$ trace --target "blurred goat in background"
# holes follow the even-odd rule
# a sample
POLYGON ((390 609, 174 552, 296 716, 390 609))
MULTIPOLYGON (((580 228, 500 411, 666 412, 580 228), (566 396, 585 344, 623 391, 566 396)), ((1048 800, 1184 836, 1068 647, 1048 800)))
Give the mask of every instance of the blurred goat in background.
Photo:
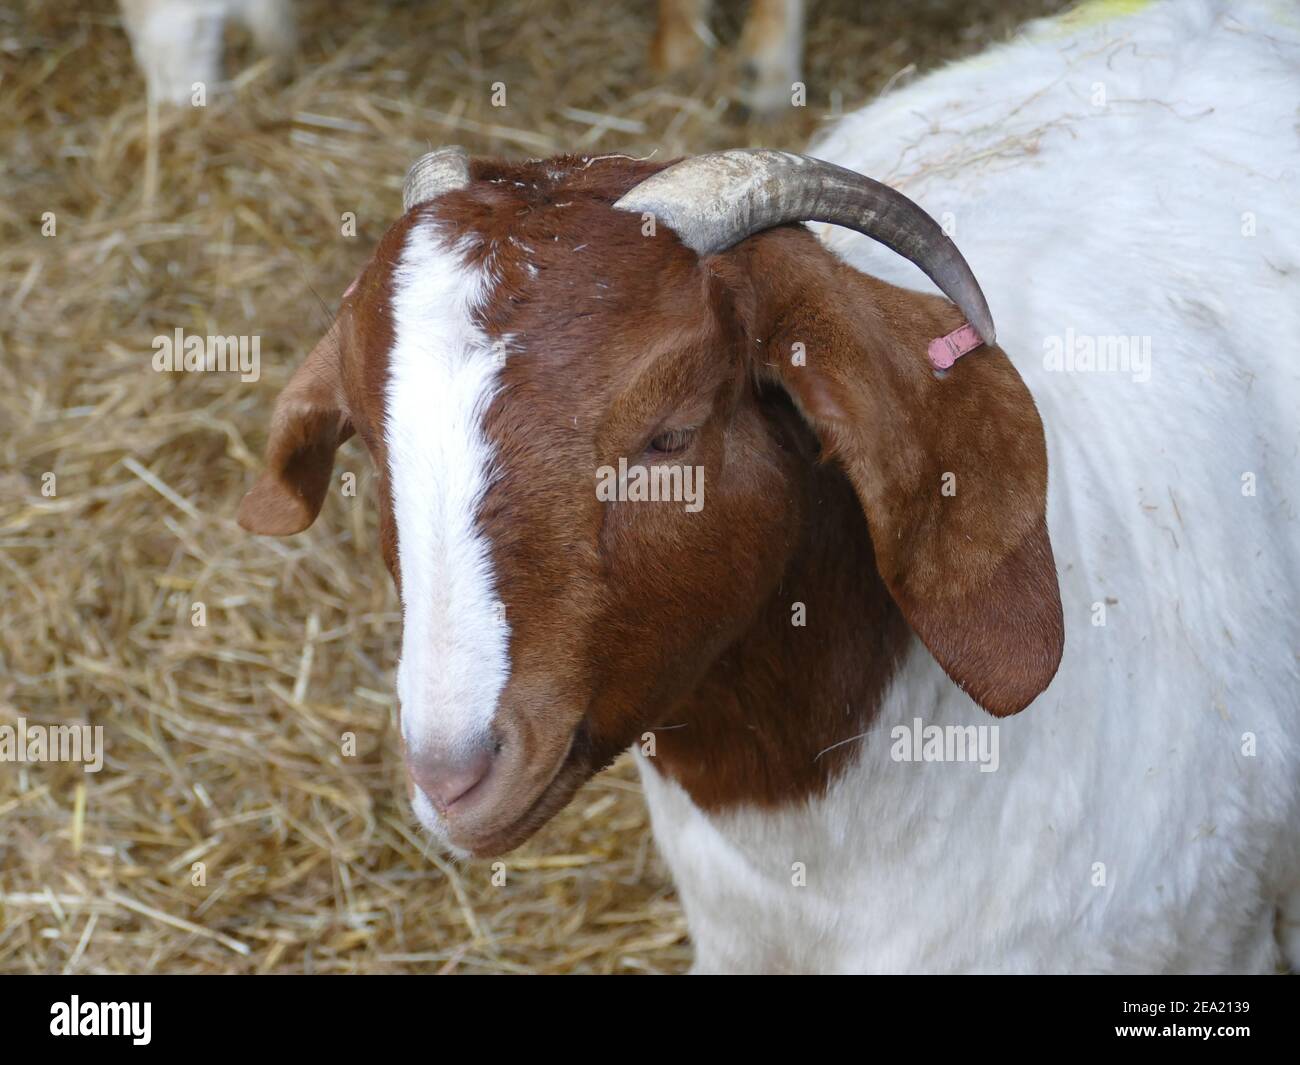
MULTIPOLYGON (((222 58, 225 28, 232 21, 248 30, 258 51, 283 59, 294 53, 297 38, 292 0, 119 0, 138 65, 144 73, 151 99, 183 105, 192 95, 196 83, 213 84, 223 79, 222 58)), ((752 0, 739 43, 741 78, 737 96, 758 117, 769 117, 789 105, 794 86, 801 78, 805 15, 804 0, 752 0)), ((659 0, 657 27, 649 49, 650 67, 664 75, 698 64, 718 43, 708 25, 713 0, 659 0)))
POLYGON ((248 30, 258 51, 286 60, 293 53, 296 41, 295 18, 290 0, 120 0, 124 21, 137 62, 145 76, 151 100, 182 104, 191 98, 196 83, 212 86, 223 78, 222 57, 226 25, 231 20, 248 30))
MULTIPOLYGON (((795 83, 801 80, 805 14, 803 0, 751 0, 739 45, 742 80, 739 90, 740 99, 757 117, 770 116, 789 104, 795 83)), ((717 43, 707 24, 714 0, 659 0, 658 23, 650 51, 651 66, 661 73, 675 72, 699 62, 717 43)))

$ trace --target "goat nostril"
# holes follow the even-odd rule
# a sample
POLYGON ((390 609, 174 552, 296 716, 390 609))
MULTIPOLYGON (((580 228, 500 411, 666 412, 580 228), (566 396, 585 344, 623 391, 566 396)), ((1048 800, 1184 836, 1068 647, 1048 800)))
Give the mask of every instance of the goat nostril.
POLYGON ((490 771, 496 751, 480 745, 466 755, 416 754, 410 760, 409 767, 411 775, 420 789, 440 811, 444 811, 474 788, 490 771))

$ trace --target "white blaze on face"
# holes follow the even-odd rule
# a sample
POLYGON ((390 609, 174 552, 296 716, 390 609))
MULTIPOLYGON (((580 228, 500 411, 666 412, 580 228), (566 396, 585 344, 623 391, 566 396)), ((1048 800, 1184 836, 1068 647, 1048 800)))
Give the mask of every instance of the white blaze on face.
MULTIPOLYGON (((484 271, 467 266, 456 246, 447 243, 433 223, 425 221, 411 227, 393 279, 393 341, 386 392, 386 439, 391 494, 397 530, 403 612, 403 639, 397 674, 403 736, 409 753, 454 754, 484 743, 508 672, 508 631, 495 589, 489 542, 477 527, 476 512, 492 475, 493 452, 483 430, 483 419, 497 384, 497 361, 491 342, 472 317, 487 297, 490 280, 484 271)), ((416 810, 428 824, 434 811, 423 795, 417 795, 416 810)))

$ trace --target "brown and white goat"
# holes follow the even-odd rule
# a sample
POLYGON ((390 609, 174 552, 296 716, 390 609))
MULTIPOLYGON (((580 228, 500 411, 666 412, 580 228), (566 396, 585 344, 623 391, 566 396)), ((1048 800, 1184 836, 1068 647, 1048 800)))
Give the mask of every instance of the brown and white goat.
MULTIPOLYGON (((1031 398, 1003 353, 991 347, 950 381, 925 360, 927 343, 961 325, 962 314, 944 299, 894 288, 844 266, 803 228, 778 227, 746 236, 722 204, 691 222, 679 205, 719 180, 746 189, 743 228, 771 225, 754 206, 769 171, 808 176, 810 200, 778 189, 781 218, 825 217, 837 181, 860 191, 868 179, 773 152, 725 153, 669 168, 619 157, 476 164, 459 179, 456 152, 427 158, 408 189, 411 208, 389 231, 345 298, 335 323, 278 400, 265 475, 241 506, 240 521, 255 532, 290 534, 310 525, 322 503, 336 446, 355 430, 372 454, 380 481, 382 552, 403 599, 404 629, 398 688, 417 813, 452 845, 480 856, 514 848, 564 805, 585 780, 659 725, 691 724, 656 734, 655 764, 707 810, 738 803, 774 804, 823 791, 849 751, 829 749, 871 716, 912 628, 959 684, 996 715, 1019 711, 1048 683, 1061 652, 1060 604, 1044 519, 1046 467, 1041 428, 1031 398), (620 462, 653 466, 690 464, 707 478, 707 506, 602 501, 595 488, 599 470, 620 462), (794 603, 809 603, 819 622, 791 627, 794 603), (945 472, 965 486, 955 497, 940 492, 945 472)), ((987 337, 992 330, 976 286, 939 227, 893 192, 858 209, 896 246, 919 239, 987 337)))
POLYGON ((1292 499, 1300 377, 1284 337, 1300 334, 1294 97, 1278 87, 1300 83, 1300 33, 1268 3, 1179 0, 1118 19, 1047 22, 981 61, 941 70, 840 123, 817 150, 863 173, 903 172, 925 203, 956 212, 1017 364, 991 344, 937 372, 926 348, 966 318, 991 342, 992 324, 966 264, 919 209, 852 172, 772 152, 725 153, 664 167, 618 157, 507 164, 436 152, 413 171, 407 205, 276 407, 265 474, 240 509, 246 527, 275 534, 302 530, 319 512, 338 441, 357 431, 376 460, 383 554, 400 590, 404 620, 397 689, 417 816, 459 850, 493 855, 522 842, 618 751, 634 745, 658 842, 675 877, 702 969, 781 971, 1265 971, 1300 962, 1300 541, 1292 499), (703 507, 602 492, 602 470, 703 470, 703 507), (920 283, 916 261, 957 304, 903 287, 920 283), (787 220, 838 222, 822 242, 787 220), (990 725, 1036 698, 1032 712, 990 725))

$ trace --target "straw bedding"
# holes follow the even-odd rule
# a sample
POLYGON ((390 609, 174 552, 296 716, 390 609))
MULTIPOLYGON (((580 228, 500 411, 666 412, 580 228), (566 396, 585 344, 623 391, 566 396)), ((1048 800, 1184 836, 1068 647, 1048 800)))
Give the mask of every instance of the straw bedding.
POLYGON ((337 298, 399 207, 401 174, 420 150, 455 141, 478 153, 534 156, 572 150, 674 155, 748 143, 799 148, 834 109, 858 107, 892 79, 974 50, 1060 3, 996 0, 811 4, 806 106, 769 127, 747 122, 729 103, 736 79, 732 45, 744 6, 724 5, 715 18, 723 49, 701 70, 663 81, 645 67, 654 3, 588 4, 573 0, 440 0, 430 3, 301 3, 302 56, 286 79, 232 33, 226 65, 234 83, 200 109, 150 111, 113 3, 0 2, 0 713, 0 725, 79 723, 104 726, 105 767, 0 763, 0 972, 549 972, 682 971, 691 953, 679 907, 650 837, 635 775, 626 763, 588 784, 563 814, 503 865, 449 862, 429 850, 405 808, 392 680, 400 616, 375 546, 374 479, 355 440, 338 454, 335 488, 311 531, 281 542, 247 536, 232 522, 237 501, 257 470, 273 396, 325 326, 337 298), (258 336, 262 375, 154 372, 154 337, 186 333, 258 336), (506 84, 507 107, 491 107, 491 84, 506 84), (338 491, 344 473, 355 474, 355 496, 338 491), (344 212, 356 214, 355 236, 344 235, 344 212))

